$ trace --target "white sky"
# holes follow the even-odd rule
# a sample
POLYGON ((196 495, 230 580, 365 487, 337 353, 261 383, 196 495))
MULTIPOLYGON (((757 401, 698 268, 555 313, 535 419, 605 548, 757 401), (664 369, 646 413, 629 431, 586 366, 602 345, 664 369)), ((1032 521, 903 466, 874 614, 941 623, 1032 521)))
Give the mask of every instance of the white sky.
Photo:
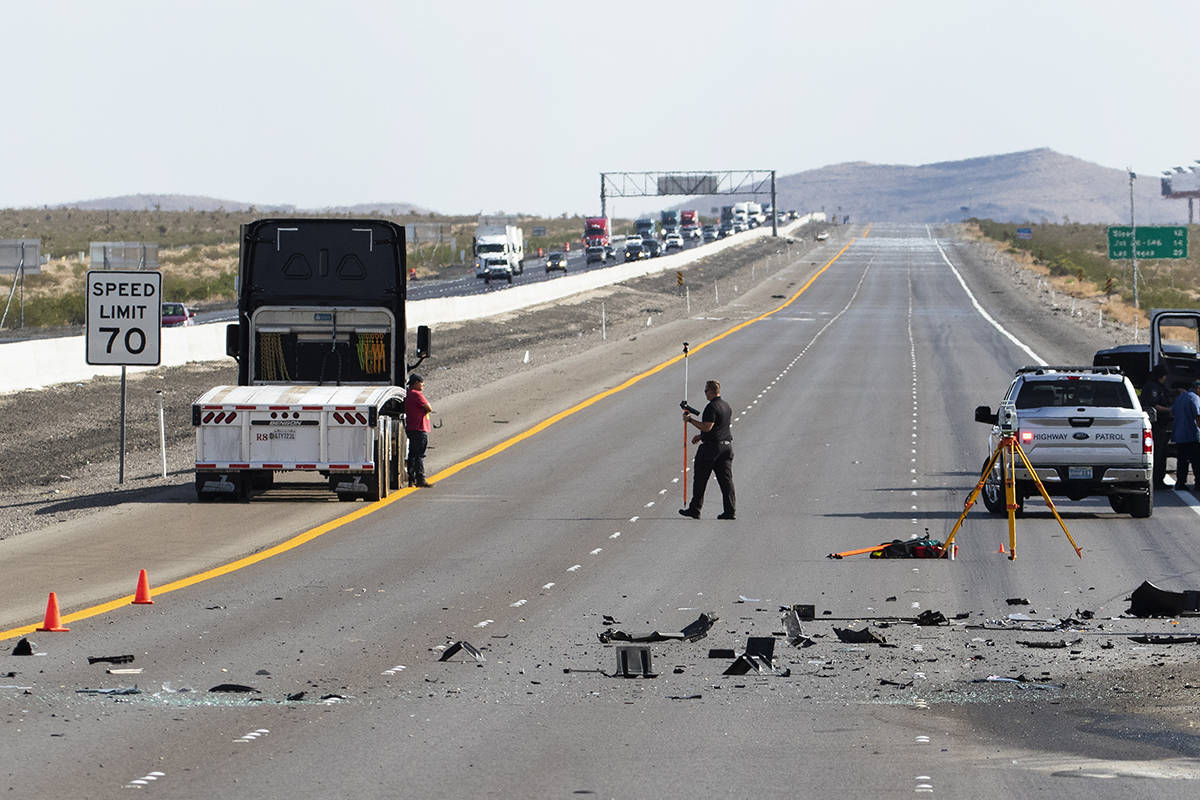
MULTIPOLYGON (((258 204, 289 203, 308 208, 367 202, 411 202, 445 212, 595 213, 601 171, 775 169, 782 175, 846 161, 917 164, 1046 147, 1109 167, 1130 167, 1147 175, 1199 158, 1200 2, 911 0, 906 2, 648 0, 589 2, 295 0, 174 2, 9 0, 4 9, 6 113, 0 131, 0 207, 33 206, 144 192, 204 195, 258 204)), ((609 212, 631 214, 654 201, 619 200, 609 212)))

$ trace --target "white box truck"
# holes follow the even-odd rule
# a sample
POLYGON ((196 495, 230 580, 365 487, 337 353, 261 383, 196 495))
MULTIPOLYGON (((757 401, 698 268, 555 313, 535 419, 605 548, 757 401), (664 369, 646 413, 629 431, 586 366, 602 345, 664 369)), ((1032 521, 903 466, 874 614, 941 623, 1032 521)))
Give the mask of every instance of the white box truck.
POLYGON ((494 279, 503 279, 511 283, 513 275, 523 273, 525 256, 523 232, 515 223, 515 218, 503 217, 480 217, 473 242, 473 253, 475 257, 475 273, 477 278, 484 278, 489 282, 494 279))

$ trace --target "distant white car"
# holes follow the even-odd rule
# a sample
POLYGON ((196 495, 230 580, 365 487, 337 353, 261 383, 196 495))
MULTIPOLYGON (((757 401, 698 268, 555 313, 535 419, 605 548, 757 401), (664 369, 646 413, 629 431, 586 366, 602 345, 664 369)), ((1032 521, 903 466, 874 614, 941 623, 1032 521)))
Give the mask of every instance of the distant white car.
POLYGON ((679 233, 672 232, 667 235, 664 240, 664 247, 666 250, 677 249, 682 249, 684 246, 683 236, 679 233))

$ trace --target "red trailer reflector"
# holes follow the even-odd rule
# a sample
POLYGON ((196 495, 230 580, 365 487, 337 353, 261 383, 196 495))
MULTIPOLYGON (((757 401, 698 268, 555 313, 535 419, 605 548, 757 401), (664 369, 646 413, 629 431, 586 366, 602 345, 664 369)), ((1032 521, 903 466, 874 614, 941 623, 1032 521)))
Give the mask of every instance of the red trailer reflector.
POLYGON ((365 416, 360 412, 354 412, 354 417, 356 417, 359 423, 364 425, 367 424, 367 420, 365 416))
POLYGON ((331 464, 328 466, 332 469, 343 469, 347 470, 351 468, 349 464, 331 464))
POLYGON ((230 469, 250 469, 250 463, 235 463, 230 465, 230 469))
POLYGON ((204 469, 216 469, 216 463, 196 463, 195 466, 197 470, 204 469))
POLYGON ((206 424, 210 422, 213 419, 214 415, 212 411, 210 411, 202 417, 202 422, 206 424))
POLYGON ((339 412, 335 411, 333 414, 333 417, 338 424, 344 424, 345 420, 339 412))
POLYGON ((263 467, 267 469, 283 469, 283 463, 277 464, 263 464, 263 467))

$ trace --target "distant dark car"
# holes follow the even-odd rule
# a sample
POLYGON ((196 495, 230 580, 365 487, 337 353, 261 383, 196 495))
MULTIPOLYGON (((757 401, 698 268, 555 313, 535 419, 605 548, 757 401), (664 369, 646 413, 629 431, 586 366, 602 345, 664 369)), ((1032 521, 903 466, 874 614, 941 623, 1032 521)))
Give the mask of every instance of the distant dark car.
POLYGON ((172 302, 166 302, 162 304, 162 326, 167 327, 190 326, 194 324, 195 311, 189 308, 182 303, 172 302))
POLYGON ((547 273, 553 270, 558 270, 567 271, 567 256, 562 252, 556 252, 549 253, 546 262, 545 269, 547 273))
POLYGON ((656 257, 660 255, 664 252, 662 242, 655 238, 644 238, 642 246, 648 257, 656 257))
POLYGON ((612 247, 604 245, 594 245, 586 248, 586 263, 604 263, 615 258, 615 252, 612 247))
POLYGON ((628 262, 634 260, 649 257, 649 252, 645 249, 642 240, 628 242, 624 251, 624 260, 628 262))

